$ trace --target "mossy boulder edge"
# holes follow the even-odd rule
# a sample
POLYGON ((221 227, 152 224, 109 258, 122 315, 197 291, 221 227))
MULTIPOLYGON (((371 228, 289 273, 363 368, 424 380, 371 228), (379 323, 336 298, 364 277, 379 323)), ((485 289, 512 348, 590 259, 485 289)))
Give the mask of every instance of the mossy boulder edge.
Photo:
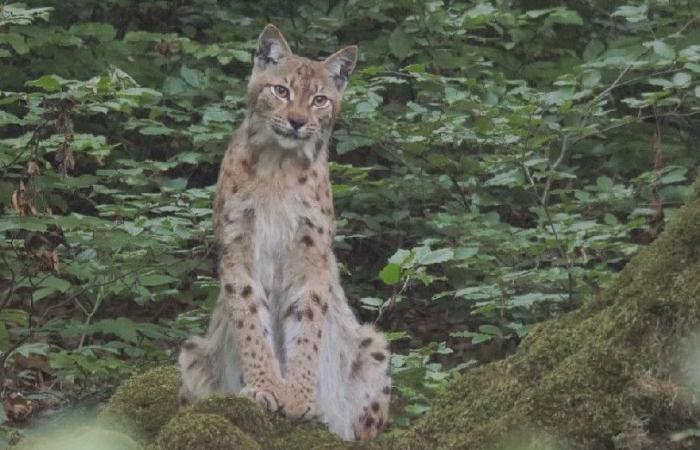
POLYGON ((165 366, 149 370, 126 381, 118 388, 98 418, 98 423, 105 427, 128 432, 141 442, 150 442, 167 422, 178 413, 178 395, 180 383, 180 371, 174 366, 165 366))

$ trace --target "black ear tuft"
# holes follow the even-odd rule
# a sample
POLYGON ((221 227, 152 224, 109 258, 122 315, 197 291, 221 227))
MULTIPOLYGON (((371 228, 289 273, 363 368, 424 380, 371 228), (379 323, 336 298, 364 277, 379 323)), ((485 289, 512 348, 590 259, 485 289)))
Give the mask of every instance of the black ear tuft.
POLYGON ((261 33, 258 39, 258 44, 255 56, 255 69, 264 69, 272 65, 278 64, 281 59, 292 53, 285 39, 279 29, 272 24, 268 24, 261 33))
POLYGON ((358 49, 357 46, 348 46, 338 51, 327 58, 324 63, 330 74, 338 90, 343 91, 347 83, 348 79, 354 68, 357 60, 358 49))

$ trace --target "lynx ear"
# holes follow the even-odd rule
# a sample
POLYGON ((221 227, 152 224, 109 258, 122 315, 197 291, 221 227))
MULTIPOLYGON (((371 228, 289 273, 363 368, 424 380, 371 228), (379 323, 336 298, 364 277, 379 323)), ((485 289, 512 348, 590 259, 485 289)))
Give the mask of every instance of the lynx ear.
POLYGON ((331 55, 323 62, 328 70, 335 85, 339 91, 343 91, 347 83, 349 76, 353 70, 357 61, 358 47, 353 45, 344 48, 331 55))
POLYGON ((255 69, 264 69, 272 65, 278 64, 280 60, 292 53, 285 39, 279 29, 272 24, 268 24, 261 33, 258 39, 258 43, 255 58, 255 69))

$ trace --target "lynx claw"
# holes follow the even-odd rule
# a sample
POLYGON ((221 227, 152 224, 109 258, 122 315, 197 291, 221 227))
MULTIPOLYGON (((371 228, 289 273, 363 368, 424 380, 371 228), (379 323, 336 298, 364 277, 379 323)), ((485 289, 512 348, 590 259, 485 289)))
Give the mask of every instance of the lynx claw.
POLYGON ((276 412, 281 409, 281 405, 276 395, 272 392, 259 387, 247 386, 240 392, 240 395, 249 398, 262 406, 270 412, 276 412))

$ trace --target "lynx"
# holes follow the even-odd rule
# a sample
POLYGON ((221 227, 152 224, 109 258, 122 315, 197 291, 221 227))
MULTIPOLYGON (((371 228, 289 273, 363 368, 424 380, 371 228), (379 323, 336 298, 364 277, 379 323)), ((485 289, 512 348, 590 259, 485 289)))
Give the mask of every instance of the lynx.
POLYGON ((318 62, 293 54, 280 31, 270 24, 260 34, 249 84, 246 117, 232 138, 221 165, 214 204, 214 227, 220 255, 219 266, 221 292, 206 335, 184 342, 179 358, 183 379, 180 398, 185 404, 215 393, 234 392, 252 399, 271 411, 301 419, 317 418, 346 440, 374 438, 387 424, 391 388, 387 370, 389 355, 386 341, 372 326, 359 324, 344 296, 332 247, 335 232, 334 213, 328 166, 328 143, 346 84, 357 60, 357 47, 349 46, 318 62))

